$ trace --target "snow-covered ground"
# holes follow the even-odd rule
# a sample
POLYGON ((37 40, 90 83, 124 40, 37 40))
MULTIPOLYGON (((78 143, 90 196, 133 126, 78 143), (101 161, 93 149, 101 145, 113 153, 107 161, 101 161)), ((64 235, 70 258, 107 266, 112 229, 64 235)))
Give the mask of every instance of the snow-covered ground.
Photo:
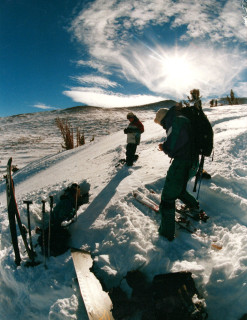
MULTIPOLYGON (((69 151, 60 152, 61 139, 54 125, 54 118, 60 115, 59 111, 0 118, 1 132, 1 174, 3 175, 9 157, 13 156, 13 162, 21 169, 13 175, 18 205, 22 220, 26 224, 26 208, 22 200, 32 200, 31 215, 33 242, 37 244, 36 226, 41 224, 41 199, 49 199, 49 195, 54 195, 56 202, 61 191, 73 182, 80 183, 85 180, 90 184, 90 202, 81 206, 78 212, 78 220, 70 226, 72 247, 87 249, 92 253, 99 275, 104 281, 108 289, 119 284, 128 271, 140 268, 150 280, 157 274, 185 270, 191 271, 198 289, 205 299, 210 320, 239 320, 247 311, 247 211, 247 104, 238 106, 222 106, 205 110, 214 128, 215 138, 214 160, 207 158, 205 168, 212 176, 211 180, 203 181, 200 192, 200 203, 210 217, 207 223, 202 223, 197 225, 205 236, 192 235, 181 229, 176 230, 176 239, 171 243, 158 235, 159 216, 137 202, 132 196, 133 190, 141 190, 150 198, 156 201, 161 192, 170 160, 157 147, 165 133, 163 129, 153 122, 155 111, 150 109, 140 110, 137 114, 144 123, 145 129, 138 151, 139 159, 133 167, 115 167, 116 161, 125 156, 126 137, 121 130, 127 125, 126 110, 87 109, 87 113, 73 112, 67 114, 69 118, 87 128, 88 140, 96 134, 96 140, 69 151), (212 244, 223 248, 217 250, 212 244), (150 193, 152 188, 157 194, 150 193)), ((6 206, 5 182, 1 181, 0 188, 0 319, 86 319, 83 304, 79 290, 70 251, 58 257, 50 257, 47 261, 47 269, 41 264, 33 268, 24 267, 24 263, 27 258, 22 245, 21 249, 23 261, 20 267, 15 267, 13 250, 11 245, 6 206)), ((39 260, 43 260, 38 245, 35 249, 39 260)), ((122 288, 129 292, 126 282, 122 281, 122 288)), ((188 185, 192 191, 193 180, 188 185)))

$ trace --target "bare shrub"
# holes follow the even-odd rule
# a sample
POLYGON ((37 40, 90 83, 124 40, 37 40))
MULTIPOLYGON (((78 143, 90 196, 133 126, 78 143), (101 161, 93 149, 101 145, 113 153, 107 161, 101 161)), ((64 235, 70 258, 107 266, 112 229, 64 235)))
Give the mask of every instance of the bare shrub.
POLYGON ((61 133, 62 137, 64 141, 64 146, 62 143, 62 147, 66 150, 69 150, 74 148, 73 130, 70 124, 69 123, 68 119, 60 119, 59 117, 55 119, 56 126, 58 127, 61 133))
POLYGON ((85 144, 85 140, 84 131, 82 134, 78 128, 77 129, 77 147, 85 144))

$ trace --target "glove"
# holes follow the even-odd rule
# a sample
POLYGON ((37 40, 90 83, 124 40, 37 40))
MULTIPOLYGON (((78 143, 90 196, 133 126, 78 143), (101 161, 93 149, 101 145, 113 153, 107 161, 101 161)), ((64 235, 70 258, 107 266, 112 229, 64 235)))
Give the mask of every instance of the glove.
POLYGON ((130 133, 129 132, 128 128, 125 128, 124 130, 124 134, 130 133))

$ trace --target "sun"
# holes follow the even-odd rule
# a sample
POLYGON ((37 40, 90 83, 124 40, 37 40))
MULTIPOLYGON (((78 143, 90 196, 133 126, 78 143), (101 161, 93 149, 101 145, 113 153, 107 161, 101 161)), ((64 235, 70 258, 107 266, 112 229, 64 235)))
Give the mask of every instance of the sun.
POLYGON ((173 56, 166 58, 163 64, 164 72, 170 75, 174 74, 179 75, 185 76, 189 74, 191 69, 189 64, 185 57, 173 56))
POLYGON ((156 76, 159 80, 159 88, 163 88, 163 91, 167 89, 174 91, 179 95, 185 95, 185 91, 186 92, 195 86, 201 81, 200 76, 200 70, 202 69, 202 65, 201 61, 198 61, 198 57, 193 54, 193 51, 188 48, 180 48, 176 46, 175 48, 166 48, 158 46, 156 49, 149 49, 152 51, 152 55, 150 55, 155 63, 156 76))
POLYGON ((164 79, 166 85, 170 85, 176 87, 178 91, 183 90, 188 87, 192 87, 196 83, 198 76, 198 70, 193 63, 186 53, 180 55, 177 53, 174 54, 164 55, 161 62, 162 66, 163 79, 164 79))

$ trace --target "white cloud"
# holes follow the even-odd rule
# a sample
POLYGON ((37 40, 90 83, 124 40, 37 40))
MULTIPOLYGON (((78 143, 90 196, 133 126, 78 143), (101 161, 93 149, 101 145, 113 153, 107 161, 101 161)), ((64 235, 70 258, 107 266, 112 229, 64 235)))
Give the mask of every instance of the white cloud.
POLYGON ((247 0, 242 0, 243 13, 243 17, 245 24, 246 28, 247 26, 247 0))
POLYGON ((232 87, 233 91, 237 94, 238 97, 247 97, 247 82, 241 82, 236 85, 237 86, 232 87))
MULTIPOLYGON (((146 50, 139 46, 133 47, 123 55, 119 57, 119 62, 127 80, 130 81, 140 83, 150 91, 155 93, 159 96, 158 101, 168 97, 174 97, 175 100, 186 98, 192 88, 199 88, 204 97, 223 94, 236 86, 235 80, 242 70, 247 67, 246 55, 241 55, 236 48, 230 53, 222 49, 215 50, 211 48, 192 46, 185 48, 178 47, 174 48, 158 46, 154 49, 146 50)), ((109 93, 98 88, 71 88, 73 89, 63 92, 75 101, 91 105, 109 107, 113 107, 140 104, 144 104, 148 101, 152 102, 153 96, 132 96, 131 97, 109 93), (136 102, 137 97, 141 102, 136 102)), ((82 78, 81 83, 104 84, 105 79, 86 76, 82 78)), ((243 92, 243 86, 236 91, 237 92, 243 92)))
POLYGON ((192 45, 186 48, 177 47, 173 48, 157 46, 155 49, 143 52, 143 48, 132 47, 133 52, 129 50, 126 58, 122 58, 121 64, 126 77, 130 80, 141 83, 146 86, 149 90, 158 94, 163 94, 178 97, 186 94, 191 88, 196 87, 200 88, 204 95, 213 94, 218 94, 228 89, 228 87, 233 87, 236 78, 247 65, 246 55, 241 53, 236 49, 230 53, 223 49, 216 50, 212 48, 202 47, 192 45))
POLYGON ((54 107, 51 107, 41 103, 38 103, 32 106, 35 108, 46 110, 54 109, 54 107))
POLYGON ((94 69, 98 70, 99 72, 108 75, 106 74, 110 75, 111 73, 107 70, 106 69, 106 65, 105 67, 104 63, 100 63, 99 61, 91 60, 87 61, 83 60, 80 60, 76 62, 78 66, 87 66, 94 69))
POLYGON ((82 84, 95 85, 93 86, 98 85, 104 88, 112 87, 116 87, 119 86, 116 82, 112 81, 109 80, 103 77, 97 76, 85 75, 87 76, 81 76, 71 77, 75 80, 82 84))
POLYGON ((247 31, 242 20, 243 12, 240 1, 224 0, 205 0, 201 1, 195 0, 182 0, 178 1, 166 0, 167 1, 159 0, 125 0, 120 1, 114 0, 96 0, 86 9, 82 11, 73 21, 70 29, 78 41, 88 44, 90 53, 96 56, 101 53, 96 48, 104 48, 110 50, 120 48, 128 43, 134 30, 142 30, 148 25, 160 25, 173 21, 171 25, 175 28, 183 25, 188 27, 184 36, 194 38, 208 37, 216 41, 224 38, 227 39, 235 37, 240 41, 245 42, 247 31))
POLYGON ((183 39, 200 38, 206 41, 210 40, 219 43, 225 42, 225 44, 230 41, 239 41, 245 44, 247 36, 247 30, 244 26, 242 15, 243 15, 240 1, 222 0, 223 1, 213 0, 198 1, 194 0, 186 0, 188 1, 175 3, 176 12, 173 27, 178 27, 183 25, 187 26, 187 31, 182 37, 183 39))
POLYGON ((118 107, 125 107, 141 105, 145 104, 152 103, 163 100, 165 98, 160 96, 142 95, 128 95, 118 94, 97 88, 72 88, 68 91, 62 92, 67 96, 71 98, 76 102, 84 103, 87 105, 103 107, 109 108, 118 107))
MULTIPOLYGON (((247 30, 243 22, 243 15, 240 1, 224 0, 180 0, 176 1, 168 0, 124 0, 120 1, 114 0, 97 0, 92 3, 73 20, 70 30, 78 41, 87 47, 91 59, 87 62, 83 60, 77 62, 81 65, 88 65, 102 73, 121 78, 141 84, 154 93, 178 97, 185 95, 193 87, 199 87, 205 95, 218 95, 234 85, 237 76, 247 67, 245 53, 237 48, 237 43, 242 44, 247 40, 247 30), (191 42, 195 39, 197 45, 189 45, 170 49, 163 38, 163 44, 157 45, 153 44, 152 48, 148 48, 146 44, 136 41, 132 36, 141 32, 149 25, 164 25, 168 28, 186 27, 181 39, 191 42), (235 50, 231 45, 235 41, 235 50), (176 66, 180 64, 180 70, 176 66)), ((95 79, 94 84, 107 88, 107 81, 101 83, 95 79)), ((110 87, 116 87, 116 81, 108 83, 110 87)), ((86 83, 86 79, 81 79, 81 83, 86 83)))

